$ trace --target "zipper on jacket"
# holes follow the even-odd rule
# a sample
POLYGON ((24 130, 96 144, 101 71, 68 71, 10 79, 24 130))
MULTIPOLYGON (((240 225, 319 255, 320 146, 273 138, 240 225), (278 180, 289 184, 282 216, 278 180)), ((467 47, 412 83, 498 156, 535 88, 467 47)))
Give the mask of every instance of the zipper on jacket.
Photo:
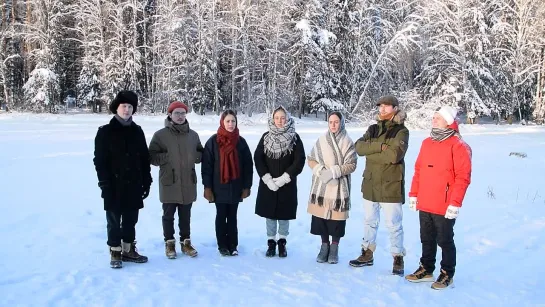
POLYGON ((445 193, 445 202, 444 200, 445 204, 447 202, 449 187, 449 183, 447 183, 445 193))
POLYGON ((172 181, 173 185, 175 182, 175 171, 173 167, 172 172, 172 179, 173 183, 172 181))

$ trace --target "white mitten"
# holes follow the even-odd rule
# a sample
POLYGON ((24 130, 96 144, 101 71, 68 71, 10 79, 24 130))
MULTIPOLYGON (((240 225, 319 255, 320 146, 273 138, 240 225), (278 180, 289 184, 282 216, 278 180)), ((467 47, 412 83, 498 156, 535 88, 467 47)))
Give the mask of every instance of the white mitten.
POLYGON ((279 187, 281 187, 290 182, 291 180, 289 174, 285 173, 284 172, 281 176, 273 179, 274 183, 279 187))
POLYGON ((278 185, 276 185, 271 176, 269 173, 266 173, 262 178, 263 181, 271 191, 276 191, 279 189, 278 185))
POLYGON ((445 217, 445 218, 450 219, 455 219, 457 218, 459 214, 459 209, 461 208, 451 205, 449 205, 446 212, 445 217))
POLYGON ((409 209, 411 209, 411 210, 416 212, 417 210, 417 197, 409 197, 409 209))

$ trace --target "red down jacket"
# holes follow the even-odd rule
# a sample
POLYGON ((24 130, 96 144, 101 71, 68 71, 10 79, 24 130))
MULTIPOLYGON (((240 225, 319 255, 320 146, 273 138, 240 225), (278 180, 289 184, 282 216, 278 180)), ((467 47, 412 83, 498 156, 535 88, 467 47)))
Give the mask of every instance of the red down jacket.
MULTIPOLYGON (((422 143, 418 157, 415 164, 415 170, 409 194, 410 197, 417 197, 417 209, 422 211, 441 215, 445 214, 448 206, 451 205, 461 207, 467 189, 470 183, 472 166, 471 161, 472 152, 470 147, 463 140, 457 136, 453 136, 441 142, 435 141, 428 137, 422 143)), ((458 131, 458 124, 455 122, 448 127, 458 131)))

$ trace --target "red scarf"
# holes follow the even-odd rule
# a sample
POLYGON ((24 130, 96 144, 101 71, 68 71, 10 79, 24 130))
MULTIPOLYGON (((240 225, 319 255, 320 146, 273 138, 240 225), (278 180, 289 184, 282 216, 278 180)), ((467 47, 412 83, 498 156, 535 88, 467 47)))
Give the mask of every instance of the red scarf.
POLYGON ((239 163, 238 152, 236 148, 237 144, 239 140, 239 131, 237 126, 233 132, 228 132, 225 128, 222 117, 220 121, 220 126, 217 131, 217 142, 219 146, 220 166, 220 180, 221 184, 226 184, 231 180, 236 179, 240 177, 239 163))

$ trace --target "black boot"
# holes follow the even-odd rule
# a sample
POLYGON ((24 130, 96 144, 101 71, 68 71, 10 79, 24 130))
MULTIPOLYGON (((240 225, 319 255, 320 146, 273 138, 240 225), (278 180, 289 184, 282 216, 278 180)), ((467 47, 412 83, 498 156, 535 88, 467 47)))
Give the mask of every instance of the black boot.
POLYGON ((122 248, 120 247, 110 247, 110 253, 111 257, 110 264, 111 268, 122 268, 122 248))
POLYGON ((141 255, 137 252, 136 246, 136 242, 128 243, 122 242, 122 261, 124 262, 145 263, 148 261, 148 257, 141 255))
POLYGON ((230 252, 227 248, 222 247, 218 248, 218 249, 221 256, 230 256, 230 252))
POLYGON ((287 257, 286 243, 287 245, 286 239, 283 238, 278 240, 278 251, 279 257, 287 257))
POLYGON ((271 239, 269 239, 267 243, 268 244, 268 248, 266 253, 266 257, 274 257, 276 254, 276 247, 277 243, 275 240, 271 239))

